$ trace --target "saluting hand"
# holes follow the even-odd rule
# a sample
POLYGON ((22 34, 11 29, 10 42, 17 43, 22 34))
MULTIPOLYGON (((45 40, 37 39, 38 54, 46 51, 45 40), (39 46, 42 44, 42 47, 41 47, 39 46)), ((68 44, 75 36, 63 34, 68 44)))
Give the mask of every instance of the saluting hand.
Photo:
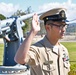
POLYGON ((36 14, 33 15, 32 26, 32 30, 37 34, 38 31, 40 31, 40 24, 38 20, 38 15, 36 14))

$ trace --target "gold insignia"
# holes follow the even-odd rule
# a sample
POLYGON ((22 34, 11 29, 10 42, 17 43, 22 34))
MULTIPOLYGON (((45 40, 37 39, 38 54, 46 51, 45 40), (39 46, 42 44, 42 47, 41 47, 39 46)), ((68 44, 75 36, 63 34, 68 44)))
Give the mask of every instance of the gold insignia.
POLYGON ((65 18, 65 11, 63 9, 60 13, 60 16, 63 18, 65 18))
POLYGON ((65 13, 63 12, 62 11, 61 17, 65 17, 65 13))
POLYGON ((48 20, 48 17, 45 19, 48 20))
POLYGON ((44 65, 52 64, 54 62, 52 61, 48 61, 44 62, 44 65))

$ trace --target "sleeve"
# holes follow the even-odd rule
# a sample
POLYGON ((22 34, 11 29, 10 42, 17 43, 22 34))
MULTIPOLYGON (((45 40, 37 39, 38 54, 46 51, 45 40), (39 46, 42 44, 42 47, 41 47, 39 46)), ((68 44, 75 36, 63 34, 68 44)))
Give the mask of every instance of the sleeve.
POLYGON ((34 46, 31 46, 29 51, 27 55, 26 62, 28 64, 32 66, 34 65, 38 65, 39 61, 39 57, 38 48, 34 46))

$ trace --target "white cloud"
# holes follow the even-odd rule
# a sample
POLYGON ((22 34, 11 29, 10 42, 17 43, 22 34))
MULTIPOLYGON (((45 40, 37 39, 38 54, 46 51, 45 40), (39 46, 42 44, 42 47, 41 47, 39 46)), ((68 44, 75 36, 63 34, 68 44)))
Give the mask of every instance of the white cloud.
POLYGON ((19 6, 18 5, 14 5, 11 3, 7 4, 2 2, 0 4, 0 14, 2 14, 7 17, 11 16, 11 15, 19 9, 19 6))
POLYGON ((61 7, 62 7, 67 9, 67 13, 66 11, 68 19, 70 20, 71 19, 75 19, 76 18, 75 13, 76 15, 76 4, 72 3, 72 0, 68 0, 67 2, 59 3, 57 2, 45 4, 44 5, 39 7, 40 10, 45 10, 54 8, 61 7))
MULTIPOLYGON (((46 4, 46 3, 38 8, 40 9, 38 10, 45 10, 54 8, 59 7, 63 7, 67 9, 67 15, 68 19, 75 19, 76 18, 75 13, 76 15, 76 4, 71 2, 73 1, 72 0, 68 0, 68 1, 61 3, 57 2, 53 2, 46 4)), ((14 5, 11 3, 7 3, 9 4, 1 2, 0 5, 0 14, 2 14, 6 16, 7 17, 11 16, 11 15, 19 9, 20 9, 19 5, 14 5)))

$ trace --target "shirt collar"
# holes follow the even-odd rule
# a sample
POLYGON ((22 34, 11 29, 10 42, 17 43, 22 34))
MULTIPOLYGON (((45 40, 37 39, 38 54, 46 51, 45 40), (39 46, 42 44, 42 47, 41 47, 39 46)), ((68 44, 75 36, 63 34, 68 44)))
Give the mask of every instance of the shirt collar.
MULTIPOLYGON (((43 40, 43 44, 44 44, 47 50, 48 51, 52 50, 55 54, 58 54, 59 46, 55 46, 50 43, 46 36, 45 36, 43 40)), ((59 45, 60 45, 60 44, 59 43, 59 45)))

